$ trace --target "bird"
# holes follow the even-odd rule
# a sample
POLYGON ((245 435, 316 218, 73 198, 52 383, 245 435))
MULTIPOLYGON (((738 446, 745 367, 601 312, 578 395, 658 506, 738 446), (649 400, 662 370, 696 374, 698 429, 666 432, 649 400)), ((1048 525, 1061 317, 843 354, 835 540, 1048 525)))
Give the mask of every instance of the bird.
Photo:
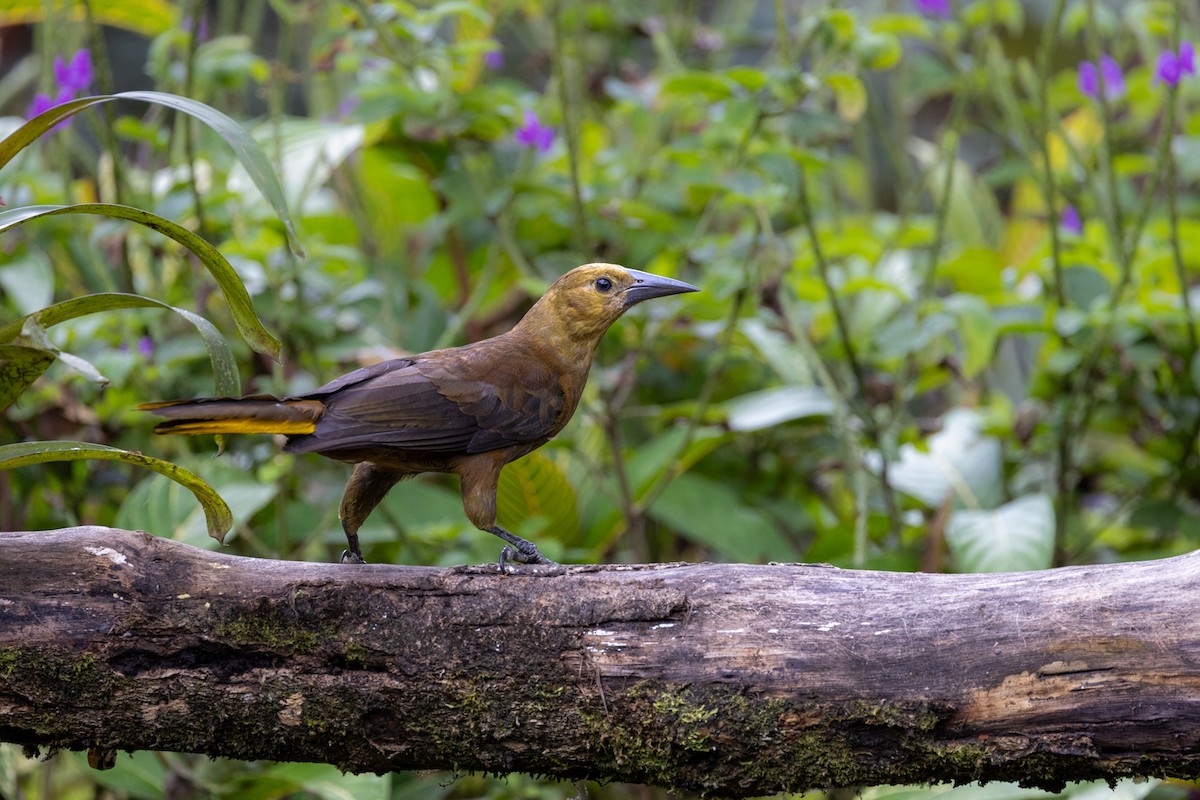
POLYGON ((577 409, 599 342, 612 323, 633 305, 655 298, 700 290, 689 283, 614 264, 592 263, 574 268, 558 278, 510 331, 481 341, 388 360, 347 373, 304 395, 282 398, 266 395, 143 403, 138 408, 166 418, 153 429, 156 434, 283 434, 285 453, 315 453, 354 465, 339 507, 339 517, 348 545, 339 558, 342 563, 364 563, 357 531, 398 480, 422 473, 451 473, 459 475, 464 512, 473 525, 504 540, 499 562, 502 572, 510 561, 525 564, 554 564, 532 543, 497 524, 496 496, 499 477, 504 466, 546 444, 563 429, 577 409))

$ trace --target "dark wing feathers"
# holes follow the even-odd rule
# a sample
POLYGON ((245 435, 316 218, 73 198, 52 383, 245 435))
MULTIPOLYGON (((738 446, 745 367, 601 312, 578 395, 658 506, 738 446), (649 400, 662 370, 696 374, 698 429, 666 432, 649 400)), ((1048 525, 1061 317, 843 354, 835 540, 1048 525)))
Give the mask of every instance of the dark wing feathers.
POLYGON ((552 436, 563 404, 562 390, 545 369, 524 369, 515 381, 507 369, 492 370, 507 379, 493 381, 482 378, 477 363, 496 362, 463 347, 426 357, 399 359, 352 372, 305 396, 321 400, 326 406, 314 433, 290 438, 286 449, 291 452, 327 451, 366 446, 383 446, 412 451, 477 453, 552 436))

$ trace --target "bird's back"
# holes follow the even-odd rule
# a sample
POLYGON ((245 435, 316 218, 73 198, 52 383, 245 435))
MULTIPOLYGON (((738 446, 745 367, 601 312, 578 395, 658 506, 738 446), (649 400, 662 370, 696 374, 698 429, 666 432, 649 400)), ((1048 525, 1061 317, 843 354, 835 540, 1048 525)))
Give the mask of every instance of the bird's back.
POLYGON ((286 450, 293 452, 318 452, 336 456, 337 451, 353 451, 355 461, 363 458, 363 447, 378 451, 380 459, 400 452, 438 456, 467 455, 519 445, 539 446, 562 429, 573 412, 582 388, 563 381, 563 375, 517 337, 507 334, 473 344, 385 362, 352 372, 306 395, 304 399, 320 401, 326 406, 312 433, 290 437, 286 450))

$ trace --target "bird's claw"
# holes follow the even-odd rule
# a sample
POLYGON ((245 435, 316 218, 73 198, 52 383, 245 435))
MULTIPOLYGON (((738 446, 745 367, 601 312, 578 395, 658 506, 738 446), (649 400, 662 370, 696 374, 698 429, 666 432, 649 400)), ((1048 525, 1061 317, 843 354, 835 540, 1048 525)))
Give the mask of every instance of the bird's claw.
POLYGON ((528 547, 507 545, 502 549, 499 560, 499 569, 501 573, 508 573, 509 561, 521 564, 534 564, 557 565, 557 563, 541 554, 531 542, 525 541, 524 543, 528 547))
POLYGON ((362 564, 366 563, 360 552, 353 552, 348 549, 342 551, 339 561, 340 563, 357 564, 362 564))

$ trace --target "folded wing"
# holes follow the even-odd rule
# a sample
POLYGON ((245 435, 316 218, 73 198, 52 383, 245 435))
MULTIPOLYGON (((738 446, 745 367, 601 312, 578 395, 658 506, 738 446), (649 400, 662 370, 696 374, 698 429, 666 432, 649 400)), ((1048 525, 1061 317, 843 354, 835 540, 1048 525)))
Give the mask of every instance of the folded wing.
POLYGON ((352 372, 304 396, 321 401, 326 406, 312 433, 290 438, 286 448, 289 452, 325 452, 366 446, 395 448, 401 451, 471 454, 541 440, 554 434, 564 400, 560 385, 546 370, 524 364, 517 370, 496 367, 495 355, 475 354, 467 347, 414 358, 397 359, 352 372), (475 364, 488 364, 486 371, 475 364))

